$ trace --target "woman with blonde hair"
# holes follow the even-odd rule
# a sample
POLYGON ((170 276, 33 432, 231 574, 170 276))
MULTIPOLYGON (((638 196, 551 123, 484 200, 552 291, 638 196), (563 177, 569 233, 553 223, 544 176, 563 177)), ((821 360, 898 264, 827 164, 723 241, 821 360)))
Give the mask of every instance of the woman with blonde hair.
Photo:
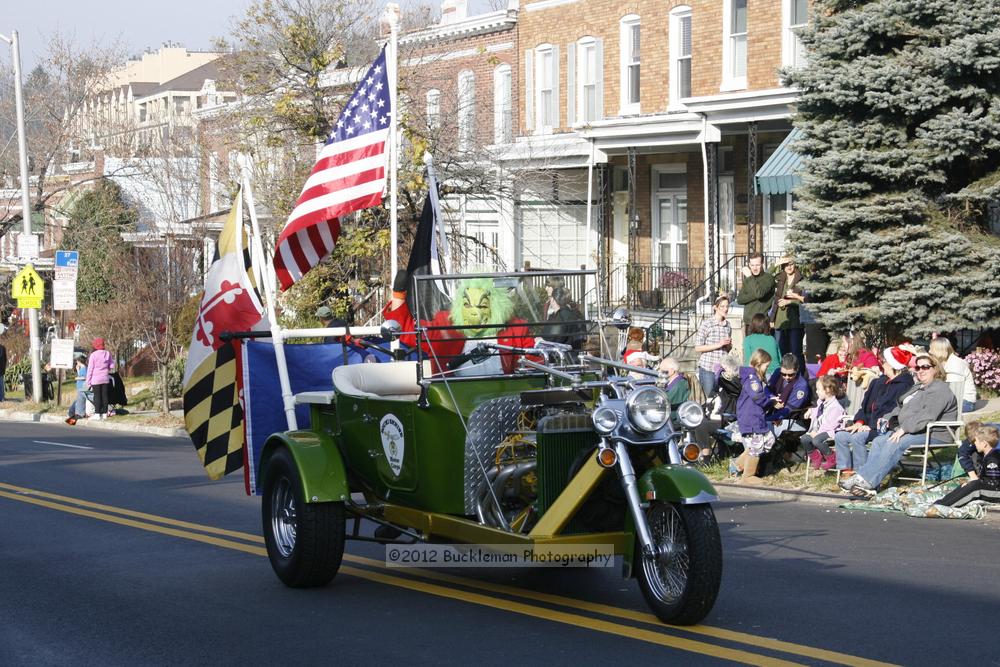
MULTIPOLYGON (((889 431, 873 440, 867 461, 857 469, 854 475, 840 482, 841 488, 856 495, 867 495, 873 493, 909 448, 924 444, 926 427, 932 422, 943 421, 953 421, 957 419, 957 402, 950 388, 944 380, 946 374, 937 359, 927 353, 917 355, 915 362, 916 384, 900 397, 898 406, 879 421, 880 431, 883 424, 889 431)), ((951 438, 946 428, 940 427, 930 433, 931 442, 944 442, 951 438)))
POLYGON ((931 341, 928 352, 942 365, 946 375, 945 381, 949 383, 956 382, 963 382, 963 391, 962 395, 963 407, 963 413, 974 411, 977 398, 975 382, 970 368, 967 362, 956 354, 948 338, 939 336, 931 341))

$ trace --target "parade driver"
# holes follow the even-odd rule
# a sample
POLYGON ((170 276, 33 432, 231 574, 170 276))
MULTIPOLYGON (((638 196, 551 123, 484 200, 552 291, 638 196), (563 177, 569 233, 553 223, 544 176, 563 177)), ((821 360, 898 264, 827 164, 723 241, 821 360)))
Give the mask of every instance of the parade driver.
MULTIPOLYGON (((502 345, 527 348, 533 346, 534 340, 523 319, 512 319, 513 303, 506 289, 496 287, 490 278, 461 280, 449 310, 441 310, 430 320, 422 320, 421 325, 428 328, 423 345, 424 352, 430 356, 435 374, 445 371, 454 371, 454 375, 473 375, 513 373, 516 367, 518 355, 510 352, 497 353, 483 347, 482 343, 493 340, 502 345)), ((401 270, 394 281, 392 298, 383 310, 384 319, 397 321, 405 332, 415 331, 415 321, 405 298, 410 276, 401 270)), ((404 345, 415 346, 417 338, 412 334, 405 334, 399 339, 404 345)))

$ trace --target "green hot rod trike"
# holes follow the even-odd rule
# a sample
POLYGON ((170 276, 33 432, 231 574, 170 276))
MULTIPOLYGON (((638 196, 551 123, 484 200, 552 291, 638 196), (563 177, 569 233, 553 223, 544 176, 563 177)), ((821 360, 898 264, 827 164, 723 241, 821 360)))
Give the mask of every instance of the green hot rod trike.
POLYGON ((329 584, 340 566, 346 538, 410 544, 417 542, 540 547, 604 544, 621 556, 625 577, 635 576, 650 607, 664 623, 695 624, 706 616, 718 595, 722 568, 720 535, 711 504, 718 496, 705 475, 687 463, 699 453, 689 434, 703 419, 702 407, 693 402, 671 407, 655 373, 618 362, 624 311, 607 318, 586 316, 588 311, 601 313, 593 271, 550 271, 434 278, 415 277, 411 289, 412 306, 397 299, 387 307, 386 333, 412 345, 413 360, 339 366, 332 371, 332 390, 298 395, 297 401, 310 403, 311 428, 274 434, 267 441, 261 457, 262 518, 267 551, 276 575, 291 588, 329 584), (360 521, 347 519, 367 519, 379 525, 374 537, 359 534, 360 521))

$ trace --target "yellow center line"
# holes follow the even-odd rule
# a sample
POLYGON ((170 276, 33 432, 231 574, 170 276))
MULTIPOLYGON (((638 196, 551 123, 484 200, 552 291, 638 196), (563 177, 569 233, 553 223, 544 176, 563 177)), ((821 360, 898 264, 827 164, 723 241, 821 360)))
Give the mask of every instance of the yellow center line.
MULTIPOLYGON (((650 613, 510 586, 416 568, 411 568, 405 574, 436 581, 587 611, 617 618, 679 629, 685 632, 821 660, 838 664, 872 667, 892 667, 892 663, 876 661, 828 650, 731 630, 704 625, 676 627, 666 626, 650 613)), ((262 536, 178 520, 12 485, 0 482, 0 487, 31 496, 36 496, 143 519, 167 525, 182 527, 207 533, 228 536, 258 544, 264 544, 262 536)), ((233 548, 258 555, 267 555, 265 550, 227 541, 208 538, 151 526, 79 511, 50 503, 36 502, 42 505, 104 520, 229 548, 233 548)), ((365 566, 387 569, 385 562, 346 553, 343 560, 365 566)), ((28 497, 0 492, 0 496, 31 502, 28 497)))
MULTIPOLYGON (((340 570, 345 574, 375 582, 551 621, 639 640, 667 647, 752 665, 782 667, 793 667, 801 664, 749 652, 728 648, 575 614, 536 607, 524 603, 489 597, 481 594, 447 588, 439 585, 343 565, 340 570)), ((0 491, 0 497, 116 524, 190 540, 265 557, 266 549, 233 541, 142 522, 136 520, 58 503, 29 494, 0 491)))

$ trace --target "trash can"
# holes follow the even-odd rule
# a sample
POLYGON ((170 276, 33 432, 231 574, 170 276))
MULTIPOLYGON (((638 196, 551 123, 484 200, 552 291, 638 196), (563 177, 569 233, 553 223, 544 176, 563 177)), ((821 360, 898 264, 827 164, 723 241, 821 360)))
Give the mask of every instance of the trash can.
MULTIPOLYGON (((41 376, 42 384, 42 401, 50 401, 54 399, 54 393, 51 379, 48 374, 43 372, 41 376)), ((31 400, 33 395, 33 387, 32 374, 28 372, 23 374, 22 378, 24 387, 25 400, 31 400)))

